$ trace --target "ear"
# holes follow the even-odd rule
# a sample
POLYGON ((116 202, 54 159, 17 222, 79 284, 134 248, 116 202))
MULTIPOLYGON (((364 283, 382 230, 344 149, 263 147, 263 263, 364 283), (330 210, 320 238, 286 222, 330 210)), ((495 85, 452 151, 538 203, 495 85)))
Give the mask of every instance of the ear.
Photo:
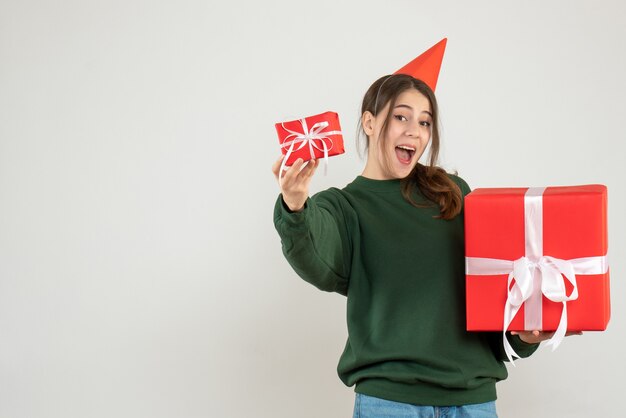
POLYGON ((374 115, 370 112, 369 111, 365 111, 362 115, 361 119, 361 123, 364 131, 367 136, 369 136, 373 135, 374 131, 374 125, 375 119, 374 115))

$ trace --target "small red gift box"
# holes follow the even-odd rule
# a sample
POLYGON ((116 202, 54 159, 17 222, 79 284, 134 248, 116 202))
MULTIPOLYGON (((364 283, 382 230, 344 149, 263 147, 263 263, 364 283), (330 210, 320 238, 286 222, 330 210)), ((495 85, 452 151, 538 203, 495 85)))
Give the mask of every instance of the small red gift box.
POLYGON ((278 135, 282 153, 285 155, 284 166, 291 166, 299 157, 305 161, 322 158, 326 159, 330 156, 341 154, 345 152, 338 114, 334 112, 326 112, 320 114, 292 121, 277 123, 275 125, 278 135))
POLYGON ((467 329, 472 331, 507 330, 555 330, 563 336, 565 329, 574 331, 606 329, 610 316, 609 281, 607 254, 607 189, 601 185, 564 187, 477 189, 465 197, 466 275, 467 329))

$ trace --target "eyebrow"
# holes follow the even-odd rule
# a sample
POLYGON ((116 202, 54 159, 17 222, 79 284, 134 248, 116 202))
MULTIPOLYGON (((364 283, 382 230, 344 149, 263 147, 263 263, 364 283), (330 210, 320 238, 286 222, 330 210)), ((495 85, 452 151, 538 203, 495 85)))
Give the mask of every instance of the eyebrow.
MULTIPOLYGON (((404 104, 399 104, 394 107, 395 108, 407 108, 413 111, 413 109, 411 106, 404 104)), ((422 113, 426 113, 431 117, 432 117, 432 113, 429 111, 424 110, 422 113)))

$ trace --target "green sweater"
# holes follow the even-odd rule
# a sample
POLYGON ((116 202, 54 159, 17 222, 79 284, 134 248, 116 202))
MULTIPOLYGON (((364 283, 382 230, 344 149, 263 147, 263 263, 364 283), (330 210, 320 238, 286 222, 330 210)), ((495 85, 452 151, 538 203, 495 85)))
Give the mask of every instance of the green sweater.
MULTIPOLYGON (((439 212, 438 207, 416 208, 402 198, 399 180, 373 180, 359 176, 342 190, 331 188, 308 199, 303 212, 291 213, 278 196, 274 214, 275 226, 282 240, 283 253, 298 275, 320 289, 347 295, 348 340, 338 365, 338 375, 347 386, 356 385, 356 392, 390 400, 414 404, 448 406, 488 402, 496 399, 495 382, 507 378, 501 333, 479 333, 465 331, 464 228, 462 214, 451 220, 435 219, 439 212)), ((531 355, 539 345, 526 344, 517 337, 509 337, 513 347, 522 358, 531 355)), ((459 177, 451 176, 465 195, 471 190, 459 177)), ((417 191, 415 200, 427 203, 417 191)))

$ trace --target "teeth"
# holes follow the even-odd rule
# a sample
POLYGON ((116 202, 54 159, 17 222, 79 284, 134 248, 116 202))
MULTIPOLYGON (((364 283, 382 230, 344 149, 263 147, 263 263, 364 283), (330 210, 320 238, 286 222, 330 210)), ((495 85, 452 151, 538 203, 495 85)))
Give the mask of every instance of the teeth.
POLYGON ((415 148, 410 147, 402 145, 396 147, 399 148, 404 149, 410 151, 415 151, 415 148))

